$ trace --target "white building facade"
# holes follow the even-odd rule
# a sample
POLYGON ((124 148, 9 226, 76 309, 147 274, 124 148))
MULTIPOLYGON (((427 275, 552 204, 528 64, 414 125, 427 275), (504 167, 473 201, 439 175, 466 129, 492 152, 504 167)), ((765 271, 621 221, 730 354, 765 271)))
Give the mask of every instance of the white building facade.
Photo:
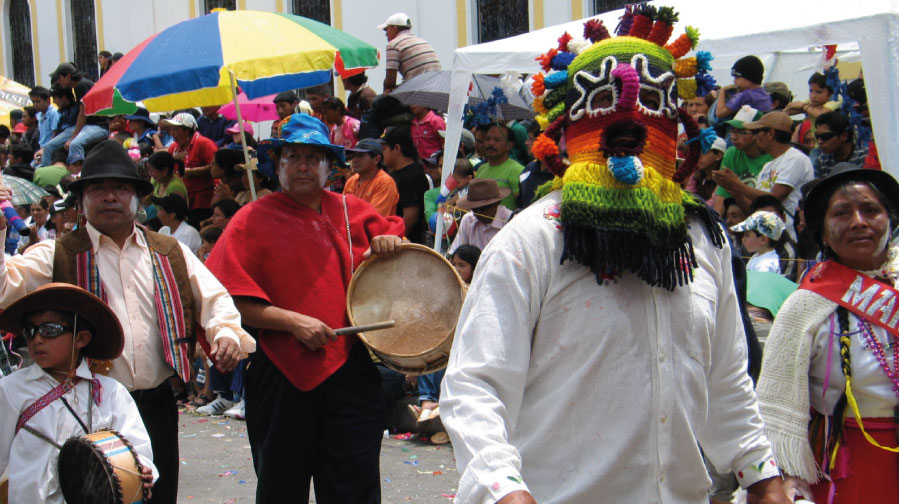
POLYGON ((379 93, 384 76, 384 51, 387 39, 377 25, 396 12, 405 12, 413 21, 412 31, 428 40, 438 54, 445 69, 451 68, 454 49, 569 21, 620 7, 626 2, 618 0, 232 0, 0 0, 0 74, 27 85, 50 86, 50 73, 63 61, 72 61, 89 74, 97 74, 97 52, 104 51, 126 53, 146 38, 181 21, 203 15, 217 7, 241 10, 257 10, 300 14, 326 22, 381 49, 381 65, 368 71, 370 85, 379 93))

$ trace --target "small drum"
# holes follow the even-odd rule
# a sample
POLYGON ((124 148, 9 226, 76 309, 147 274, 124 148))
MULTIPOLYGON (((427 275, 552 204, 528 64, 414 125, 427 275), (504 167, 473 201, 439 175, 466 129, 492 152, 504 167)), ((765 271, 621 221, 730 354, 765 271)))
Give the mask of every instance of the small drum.
POLYGON ((62 493, 67 504, 132 504, 146 502, 147 496, 142 484, 141 476, 142 466, 133 447, 121 434, 112 430, 103 430, 67 440, 60 451, 58 461, 58 471, 62 493))
POLYGON ((399 254, 389 258, 371 257, 362 263, 354 274, 348 289, 347 310, 351 325, 363 325, 389 320, 396 321, 395 327, 359 334, 363 343, 389 367, 401 373, 413 375, 427 374, 441 369, 446 366, 463 300, 463 282, 449 261, 433 250, 422 245, 403 243, 399 254))

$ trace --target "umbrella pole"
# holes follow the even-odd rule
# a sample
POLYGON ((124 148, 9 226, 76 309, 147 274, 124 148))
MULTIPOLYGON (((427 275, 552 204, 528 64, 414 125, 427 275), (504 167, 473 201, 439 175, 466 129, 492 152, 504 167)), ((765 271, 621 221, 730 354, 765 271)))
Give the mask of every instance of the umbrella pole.
POLYGON ((243 119, 239 104, 235 77, 233 71, 229 70, 229 74, 235 108, 239 127, 241 143, 245 161, 245 165, 250 185, 251 199, 253 202, 257 199, 254 176, 250 160, 248 148, 246 142, 243 119))

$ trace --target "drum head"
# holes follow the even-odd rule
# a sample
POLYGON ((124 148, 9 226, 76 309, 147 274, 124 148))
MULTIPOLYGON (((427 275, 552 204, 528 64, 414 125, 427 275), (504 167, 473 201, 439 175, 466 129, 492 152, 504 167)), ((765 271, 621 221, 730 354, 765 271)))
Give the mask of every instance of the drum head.
POLYGON ((60 487, 67 504, 117 504, 122 502, 122 496, 118 489, 112 469, 106 461, 104 454, 91 442, 79 437, 74 437, 66 441, 59 453, 58 464, 58 471, 60 482, 60 487))
POLYGON ((390 320, 394 320, 397 324, 392 328, 359 334, 364 342, 378 354, 404 357, 425 355, 453 335, 463 300, 463 283, 453 267, 447 260, 430 248, 413 244, 403 244, 401 253, 389 258, 370 258, 363 263, 355 273, 348 291, 348 313, 352 325, 362 325, 390 320))

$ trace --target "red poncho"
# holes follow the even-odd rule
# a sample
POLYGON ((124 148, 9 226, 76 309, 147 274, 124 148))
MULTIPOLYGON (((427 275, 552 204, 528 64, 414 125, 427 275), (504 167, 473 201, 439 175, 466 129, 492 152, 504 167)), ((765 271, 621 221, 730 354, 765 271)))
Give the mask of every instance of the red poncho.
MULTIPOLYGON (((205 263, 232 295, 259 298, 274 306, 316 318, 334 329, 349 326, 346 311, 346 293, 353 271, 359 265, 372 237, 387 234, 402 236, 405 222, 399 217, 383 217, 368 203, 351 195, 346 197, 353 247, 353 265, 351 269, 342 195, 323 191, 320 214, 281 193, 272 194, 245 206, 233 217, 205 263)), ((290 333, 266 330, 260 332, 258 339, 267 356, 297 388, 307 391, 317 386, 344 364, 357 336, 344 336, 316 351, 311 351, 290 333)))

